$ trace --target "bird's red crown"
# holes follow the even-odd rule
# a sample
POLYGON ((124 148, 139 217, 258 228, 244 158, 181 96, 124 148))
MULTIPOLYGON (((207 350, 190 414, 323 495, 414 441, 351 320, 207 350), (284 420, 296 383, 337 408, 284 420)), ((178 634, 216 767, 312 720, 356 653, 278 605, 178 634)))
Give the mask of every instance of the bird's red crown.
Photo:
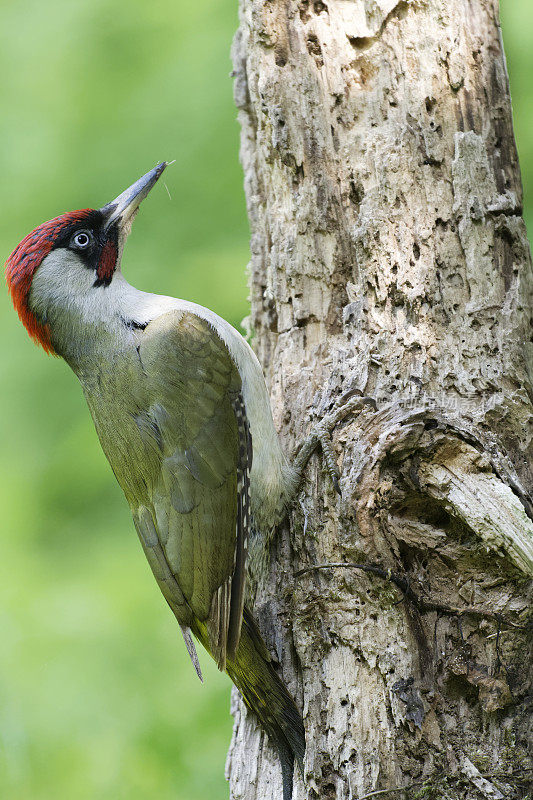
POLYGON ((78 222, 82 222, 94 212, 90 208, 66 213, 41 224, 26 236, 17 246, 8 258, 5 265, 5 274, 7 283, 16 311, 31 337, 49 353, 54 353, 48 325, 40 323, 29 307, 28 300, 34 273, 44 259, 52 250, 56 241, 64 229, 78 222))

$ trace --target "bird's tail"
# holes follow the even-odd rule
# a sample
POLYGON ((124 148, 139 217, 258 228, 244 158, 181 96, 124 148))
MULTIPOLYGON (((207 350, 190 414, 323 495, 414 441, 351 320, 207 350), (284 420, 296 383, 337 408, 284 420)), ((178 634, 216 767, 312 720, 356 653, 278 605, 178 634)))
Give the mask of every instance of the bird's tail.
MULTIPOLYGON (((240 692, 246 705, 255 715, 261 727, 267 735, 273 748, 277 751, 281 764, 283 780, 283 800, 291 800, 293 784, 293 770, 295 760, 303 775, 303 760, 305 749, 305 736, 302 718, 293 700, 275 670, 270 656, 254 619, 245 607, 239 644, 234 660, 227 660, 226 671, 240 692)), ((198 639, 204 644, 203 636, 199 634, 198 639)))

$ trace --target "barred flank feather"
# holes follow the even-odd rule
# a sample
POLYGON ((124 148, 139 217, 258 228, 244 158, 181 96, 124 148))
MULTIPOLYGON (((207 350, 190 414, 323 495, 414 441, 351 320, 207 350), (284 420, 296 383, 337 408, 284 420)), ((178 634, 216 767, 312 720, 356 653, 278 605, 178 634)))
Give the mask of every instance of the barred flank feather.
POLYGON ((252 442, 242 394, 238 392, 232 398, 232 404, 236 417, 239 439, 239 451, 237 481, 237 511, 236 534, 235 563, 231 587, 230 616, 227 637, 227 656, 230 660, 235 658, 239 642, 244 604, 244 597, 246 578, 246 566, 248 537, 250 529, 250 473, 252 465, 252 442))
POLYGON ((235 526, 234 566, 231 576, 218 589, 213 596, 207 627, 210 644, 210 651, 220 670, 226 670, 227 659, 234 659, 238 648, 243 613, 246 576, 247 545, 250 526, 250 507, 249 486, 252 461, 252 442, 242 395, 240 391, 231 393, 230 398, 237 425, 238 441, 237 480, 237 510, 235 526))

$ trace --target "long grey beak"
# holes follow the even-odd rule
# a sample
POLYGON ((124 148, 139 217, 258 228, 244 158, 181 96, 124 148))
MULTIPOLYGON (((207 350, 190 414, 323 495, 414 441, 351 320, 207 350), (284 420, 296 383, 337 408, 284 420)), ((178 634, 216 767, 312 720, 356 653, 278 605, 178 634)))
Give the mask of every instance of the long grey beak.
POLYGON ((157 181, 168 164, 168 162, 162 162, 144 175, 115 199, 100 209, 105 218, 105 229, 109 228, 113 223, 120 220, 121 226, 128 221, 134 215, 142 201, 148 194, 157 181))

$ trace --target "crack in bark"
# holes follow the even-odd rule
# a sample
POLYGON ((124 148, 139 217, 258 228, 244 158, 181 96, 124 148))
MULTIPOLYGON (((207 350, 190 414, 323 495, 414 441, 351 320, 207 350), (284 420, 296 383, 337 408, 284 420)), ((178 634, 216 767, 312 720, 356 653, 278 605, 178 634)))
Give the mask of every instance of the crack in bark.
POLYGON ((487 609, 472 607, 456 608, 440 603, 423 599, 411 588, 408 578, 403 577, 391 570, 375 564, 351 563, 326 563, 303 568, 293 573, 294 577, 300 577, 308 573, 330 569, 346 568, 360 570, 377 576, 392 583, 402 592, 405 598, 412 602, 421 613, 428 613, 435 612, 453 617, 476 616, 495 622, 499 625, 525 632, 533 630, 533 622, 526 625, 520 625, 498 613, 492 612, 487 609))
MULTIPOLYGON (((462 421, 449 419, 445 410, 439 409, 436 405, 430 408, 414 409, 405 412, 402 407, 402 403, 399 401, 379 410, 380 418, 374 421, 385 428, 386 422, 382 415, 387 414, 392 418, 389 423, 391 435, 397 429, 397 438, 391 442, 382 435, 383 450, 379 455, 380 462, 393 452, 392 457, 397 459, 420 447, 420 439, 425 430, 432 430, 435 435, 448 433, 472 447, 488 460, 495 474, 501 482, 510 488, 522 505, 528 518, 533 522, 533 497, 522 486, 509 460, 498 444, 487 435, 483 435, 479 429, 474 429, 473 423, 467 420, 462 421)), ((439 441, 435 440, 428 445, 433 449, 438 446, 439 441)), ((373 460, 377 462, 377 457, 373 460)))
MULTIPOLYGON (((467 777, 463 776, 449 775, 436 775, 423 781, 411 783, 402 786, 376 790, 356 797, 354 800, 366 800, 387 794, 402 792, 408 792, 413 789, 428 789, 450 781, 462 782, 466 783, 470 782, 467 777)), ((524 773, 519 775, 511 773, 500 772, 488 773, 479 773, 479 777, 488 780, 492 779, 505 781, 514 783, 516 788, 528 787, 529 783, 533 778, 533 770, 530 770, 531 775, 524 773)))
POLYGON ((377 31, 370 36, 362 37, 352 37, 348 36, 348 40, 353 47, 358 50, 366 49, 376 42, 377 40, 381 38, 386 28, 394 17, 395 18, 402 19, 402 17, 408 10, 410 4, 408 0, 399 0, 396 4, 389 12, 383 20, 377 31))

